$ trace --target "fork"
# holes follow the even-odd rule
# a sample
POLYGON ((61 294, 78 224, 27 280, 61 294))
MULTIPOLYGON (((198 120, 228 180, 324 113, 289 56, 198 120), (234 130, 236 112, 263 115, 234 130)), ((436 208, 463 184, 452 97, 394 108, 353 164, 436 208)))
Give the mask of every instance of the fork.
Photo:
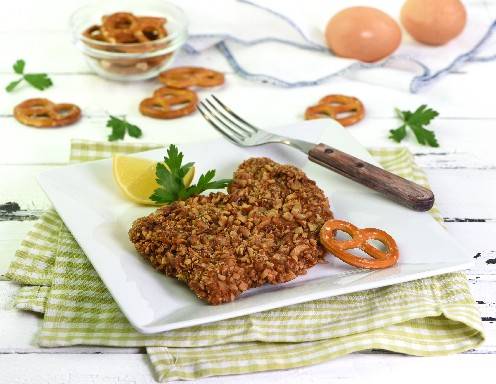
POLYGON ((258 146, 270 143, 281 143, 297 149, 308 155, 309 160, 344 176, 356 182, 375 190, 392 200, 416 211, 426 211, 433 207, 434 195, 430 190, 415 183, 332 147, 322 143, 316 144, 271 133, 255 126, 246 121, 225 105, 215 95, 211 95, 199 103, 198 108, 205 119, 218 131, 230 141, 236 145, 244 147, 258 146))

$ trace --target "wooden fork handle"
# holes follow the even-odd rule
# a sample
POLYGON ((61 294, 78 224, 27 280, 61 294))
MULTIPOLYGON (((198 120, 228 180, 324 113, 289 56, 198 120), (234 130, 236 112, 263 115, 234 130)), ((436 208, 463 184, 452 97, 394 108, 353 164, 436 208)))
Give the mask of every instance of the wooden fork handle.
POLYGON ((314 162, 340 174, 352 180, 381 193, 390 199, 405 206, 417 211, 426 211, 433 207, 434 200, 434 196, 431 191, 417 184, 357 158, 322 143, 317 145, 309 151, 309 159, 314 162))

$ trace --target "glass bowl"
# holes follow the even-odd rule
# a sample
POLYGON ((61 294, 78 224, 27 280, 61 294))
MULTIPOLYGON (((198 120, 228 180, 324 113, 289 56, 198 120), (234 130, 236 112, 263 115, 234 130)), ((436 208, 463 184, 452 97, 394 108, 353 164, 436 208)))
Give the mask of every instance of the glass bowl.
POLYGON ((174 5, 162 0, 107 0, 93 3, 83 6, 73 13, 70 19, 70 24, 75 44, 85 57, 88 64, 98 75, 111 80, 130 81, 142 80, 155 77, 162 71, 170 66, 175 56, 187 38, 187 20, 183 11, 174 5), (167 32, 164 37, 144 42, 114 43, 89 37, 85 32, 94 26, 102 25, 102 16, 112 14, 117 12, 130 12, 137 16, 161 17, 166 19, 165 28, 167 32))

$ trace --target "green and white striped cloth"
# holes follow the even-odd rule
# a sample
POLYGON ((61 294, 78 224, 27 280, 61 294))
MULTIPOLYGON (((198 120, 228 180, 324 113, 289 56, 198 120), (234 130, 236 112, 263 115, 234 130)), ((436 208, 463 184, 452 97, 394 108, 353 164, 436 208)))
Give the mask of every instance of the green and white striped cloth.
MULTIPOLYGON (((125 347, 145 346, 158 380, 191 379, 217 375, 237 374, 305 366, 322 362, 357 351, 379 349, 421 356, 440 355, 465 351, 480 345, 484 339, 481 320, 463 273, 453 273, 382 288, 359 292, 278 309, 205 325, 171 331, 158 335, 143 335, 134 330, 123 315, 86 257, 55 211, 49 211, 43 215, 26 237, 9 269, 7 277, 24 285, 15 299, 15 306, 20 309, 43 313, 43 323, 36 342, 43 347, 55 347, 77 345, 95 345, 125 347)), ((71 161, 84 161, 104 158, 116 153, 132 153, 162 146, 142 144, 99 143, 87 141, 73 141, 71 151, 71 161)), ((422 171, 414 164, 412 156, 406 149, 370 150, 385 168, 425 185, 427 181, 422 171)))

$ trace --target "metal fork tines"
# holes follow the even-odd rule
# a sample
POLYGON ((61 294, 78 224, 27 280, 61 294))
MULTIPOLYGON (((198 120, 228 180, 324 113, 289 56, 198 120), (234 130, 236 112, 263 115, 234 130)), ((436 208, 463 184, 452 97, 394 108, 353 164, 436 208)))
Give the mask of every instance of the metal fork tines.
POLYGON ((260 130, 242 118, 221 102, 218 98, 213 95, 200 102, 198 108, 205 119, 218 131, 236 144, 243 145, 245 140, 252 137, 257 134, 260 130))
POLYGON ((256 146, 271 143, 280 143, 288 145, 307 153, 315 144, 274 134, 261 129, 251 124, 237 114, 223 103, 214 95, 211 95, 199 103, 198 108, 205 119, 219 132, 233 143, 240 146, 256 146))

